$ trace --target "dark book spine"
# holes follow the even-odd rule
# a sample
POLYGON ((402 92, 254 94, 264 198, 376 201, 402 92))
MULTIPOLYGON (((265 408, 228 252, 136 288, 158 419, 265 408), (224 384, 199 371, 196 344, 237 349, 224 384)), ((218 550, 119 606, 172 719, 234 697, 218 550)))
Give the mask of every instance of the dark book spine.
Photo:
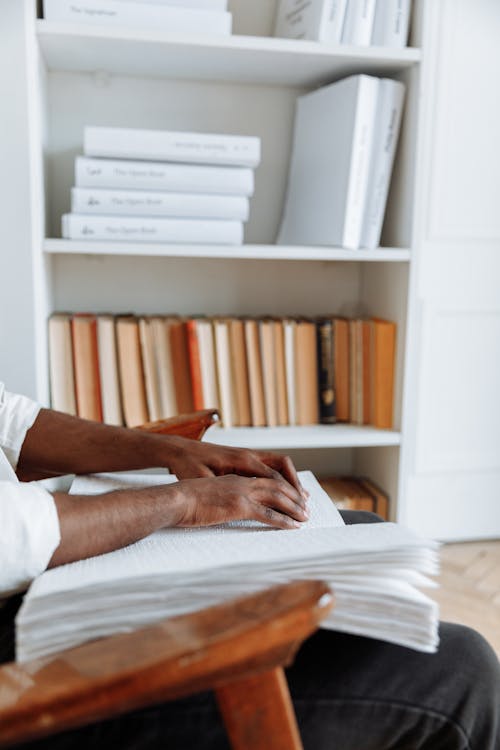
POLYGON ((320 423, 331 424, 336 422, 335 374, 334 359, 333 325, 331 320, 321 320, 316 323, 317 341, 318 373, 318 386, 320 423))

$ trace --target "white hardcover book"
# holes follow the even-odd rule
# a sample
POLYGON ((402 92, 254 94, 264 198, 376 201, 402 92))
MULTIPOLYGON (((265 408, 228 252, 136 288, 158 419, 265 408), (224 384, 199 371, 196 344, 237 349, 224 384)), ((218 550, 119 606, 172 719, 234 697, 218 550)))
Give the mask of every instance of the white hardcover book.
POLYGON ((49 21, 65 23, 87 24, 138 29, 150 29, 161 32, 194 34, 198 33, 209 34, 231 35, 232 17, 230 13, 219 11, 130 2, 126 0, 44 0, 44 18, 49 21))
POLYGON ((163 216, 168 217, 210 219, 215 218, 248 221, 249 203, 248 198, 241 196, 206 195, 183 193, 164 193, 156 191, 111 190, 90 188, 71 188, 71 213, 140 216, 163 216))
POLYGON ((163 191, 168 192, 195 193, 243 196, 252 196, 254 189, 254 172, 251 168, 169 163, 148 161, 116 160, 77 156, 75 162, 75 185, 79 187, 163 191))
POLYGON ((228 7, 228 0, 121 0, 124 2, 133 2, 142 5, 157 5, 170 7, 171 6, 185 8, 194 8, 206 10, 227 11, 228 7))
POLYGON ((122 159, 132 159, 248 167, 255 168, 260 163, 260 138, 249 136, 239 136, 220 134, 100 127, 88 126, 84 128, 84 152, 86 156, 102 157, 122 159))
POLYGON ((293 146, 284 213, 278 240, 279 244, 320 245, 357 249, 360 244, 377 101, 378 78, 358 74, 300 97, 297 102, 293 146))
POLYGON ((301 0, 281 0, 276 16, 274 36, 278 37, 318 41, 331 44, 336 44, 340 43, 344 21, 347 0, 314 0, 305 3, 301 0))
POLYGON ((67 239, 98 240, 141 242, 152 242, 202 244, 219 244, 240 245, 243 240, 243 226, 241 222, 226 220, 179 219, 144 217, 91 216, 72 214, 65 214, 62 218, 62 236, 67 239))
POLYGON ((371 42, 373 30, 376 0, 348 0, 342 37, 342 44, 361 46, 369 46, 371 42))
POLYGON ((117 355, 115 331, 115 321, 113 315, 97 315, 97 333, 99 373, 101 388, 101 398, 103 413, 103 420, 106 424, 117 425, 123 425, 123 415, 121 405, 120 382, 117 355))
POLYGON ((377 0, 371 44, 376 45, 395 48, 402 48, 407 46, 409 25, 411 10, 411 0, 377 0))
POLYGON ((405 88, 402 83, 391 79, 380 79, 379 84, 379 89, 377 110, 373 141, 372 156, 361 240, 361 248, 374 249, 379 245, 396 148, 398 140, 403 106, 405 88))

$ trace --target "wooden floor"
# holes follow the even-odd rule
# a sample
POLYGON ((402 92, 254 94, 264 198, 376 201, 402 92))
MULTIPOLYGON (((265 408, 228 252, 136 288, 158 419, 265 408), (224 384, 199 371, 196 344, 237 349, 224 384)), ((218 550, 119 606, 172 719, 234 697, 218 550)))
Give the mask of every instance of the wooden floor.
POLYGON ((485 636, 500 658, 500 541, 452 544, 445 544, 441 549, 441 565, 440 588, 431 594, 439 603, 441 608, 440 619, 460 623, 473 627, 485 636))

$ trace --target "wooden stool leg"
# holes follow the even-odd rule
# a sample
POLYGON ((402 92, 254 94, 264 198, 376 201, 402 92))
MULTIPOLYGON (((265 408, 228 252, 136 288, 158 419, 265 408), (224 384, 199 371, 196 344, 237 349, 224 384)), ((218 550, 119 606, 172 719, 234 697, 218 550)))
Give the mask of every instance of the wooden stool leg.
POLYGON ((218 703, 233 750, 303 750, 295 715, 283 669, 279 667, 258 675, 228 684, 216 691, 218 703))

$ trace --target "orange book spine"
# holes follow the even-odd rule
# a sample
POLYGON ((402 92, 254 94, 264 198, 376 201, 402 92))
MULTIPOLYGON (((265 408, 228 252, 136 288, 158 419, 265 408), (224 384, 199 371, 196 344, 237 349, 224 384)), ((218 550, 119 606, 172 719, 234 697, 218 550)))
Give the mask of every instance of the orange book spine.
POLYGON ((199 410, 204 408, 204 402, 200 355, 196 320, 191 319, 186 321, 187 341, 189 360, 189 366, 191 377, 193 408, 199 410))
POLYGON ((71 325, 77 410, 78 416, 87 419, 102 422, 102 409, 99 368, 97 332, 97 322, 95 317, 83 314, 75 314, 72 319, 71 325))

